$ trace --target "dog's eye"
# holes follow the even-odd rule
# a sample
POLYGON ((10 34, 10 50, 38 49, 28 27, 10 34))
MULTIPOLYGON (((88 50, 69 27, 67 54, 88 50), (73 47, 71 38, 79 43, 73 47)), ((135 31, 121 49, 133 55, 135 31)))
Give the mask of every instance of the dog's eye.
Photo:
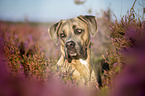
POLYGON ((76 34, 80 34, 84 31, 81 29, 75 29, 74 32, 76 34))
POLYGON ((64 31, 60 33, 60 37, 62 38, 66 37, 65 33, 64 32, 64 31))

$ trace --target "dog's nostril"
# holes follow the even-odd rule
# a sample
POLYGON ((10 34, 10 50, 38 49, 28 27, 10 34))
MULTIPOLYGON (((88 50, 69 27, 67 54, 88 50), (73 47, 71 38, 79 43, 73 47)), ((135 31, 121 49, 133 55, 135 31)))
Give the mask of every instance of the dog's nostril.
POLYGON ((68 41, 66 44, 66 48, 74 48, 75 47, 75 43, 72 41, 68 41))

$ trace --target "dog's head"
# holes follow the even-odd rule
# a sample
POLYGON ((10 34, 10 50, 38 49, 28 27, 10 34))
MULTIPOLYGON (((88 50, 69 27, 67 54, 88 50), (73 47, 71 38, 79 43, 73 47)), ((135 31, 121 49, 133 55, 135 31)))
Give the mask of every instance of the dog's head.
POLYGON ((61 50, 63 55, 68 59, 68 62, 71 62, 72 59, 86 59, 87 57, 87 50, 90 46, 90 33, 93 37, 97 31, 97 20, 95 16, 90 16, 86 15, 88 16, 78 16, 78 17, 66 20, 62 20, 55 24, 51 26, 48 30, 49 33, 51 38, 54 40, 57 45, 60 38, 61 46, 62 50, 61 50))

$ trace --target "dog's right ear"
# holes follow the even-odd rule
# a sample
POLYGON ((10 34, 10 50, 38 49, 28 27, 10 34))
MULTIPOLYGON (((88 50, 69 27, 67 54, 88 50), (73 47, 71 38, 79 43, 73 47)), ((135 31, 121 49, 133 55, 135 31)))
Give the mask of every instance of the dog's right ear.
POLYGON ((57 45, 58 45, 59 33, 58 33, 60 29, 62 24, 62 19, 61 21, 53 25, 49 28, 48 27, 48 32, 50 36, 54 41, 56 44, 57 45))

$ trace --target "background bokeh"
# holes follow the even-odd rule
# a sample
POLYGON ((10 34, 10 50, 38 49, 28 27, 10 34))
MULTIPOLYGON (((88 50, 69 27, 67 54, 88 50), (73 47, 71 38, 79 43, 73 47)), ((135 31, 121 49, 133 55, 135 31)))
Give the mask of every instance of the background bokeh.
MULTIPOLYGON (((1 20, 18 21, 25 21, 25 19, 28 19, 28 21, 43 22, 56 22, 60 20, 61 19, 66 19, 75 17, 79 15, 90 14, 100 17, 103 15, 102 12, 103 11, 108 9, 109 8, 111 9, 113 13, 117 16, 118 19, 121 19, 121 16, 125 15, 126 13, 131 7, 134 1, 135 0, 40 0, 17 0, 0 0, 0 18, 1 20), (74 3, 78 1, 86 1, 82 4, 74 3)), ((138 14, 142 15, 142 9, 144 5, 144 0, 137 0, 137 1, 134 7, 137 14, 138 14)), ((114 16, 111 18, 115 20, 114 16)))

